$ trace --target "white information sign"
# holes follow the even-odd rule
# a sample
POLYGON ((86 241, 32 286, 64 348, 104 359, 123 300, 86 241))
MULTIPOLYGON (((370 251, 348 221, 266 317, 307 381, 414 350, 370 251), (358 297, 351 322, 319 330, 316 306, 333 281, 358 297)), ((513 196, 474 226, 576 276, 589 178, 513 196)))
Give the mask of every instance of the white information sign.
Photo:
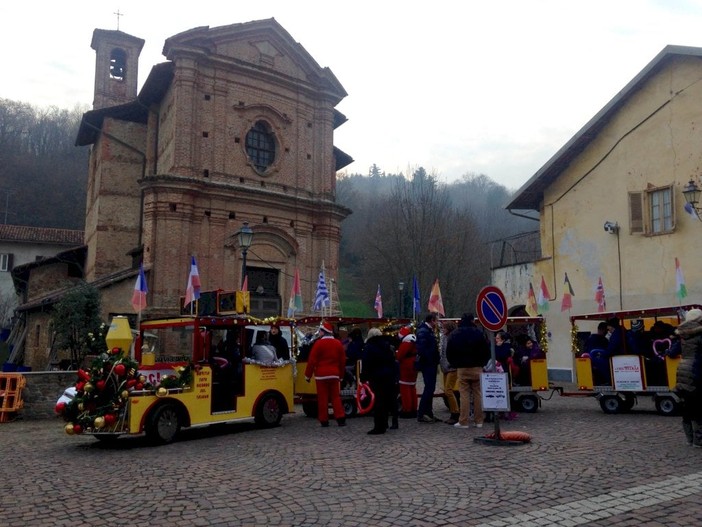
POLYGON ((612 357, 612 369, 615 390, 642 391, 644 390, 642 372, 641 359, 639 355, 621 355, 612 357))
POLYGON ((481 373, 481 380, 482 404, 484 411, 497 411, 499 412, 510 411, 510 404, 508 386, 508 373, 481 373))

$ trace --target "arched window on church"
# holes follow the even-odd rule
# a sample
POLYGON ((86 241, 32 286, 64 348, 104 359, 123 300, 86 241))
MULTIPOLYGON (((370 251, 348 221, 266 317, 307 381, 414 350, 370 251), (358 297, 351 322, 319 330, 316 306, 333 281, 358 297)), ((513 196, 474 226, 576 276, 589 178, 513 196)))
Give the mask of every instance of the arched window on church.
POLYGON ((259 172, 263 172, 274 163, 276 150, 275 137, 269 125, 263 121, 257 121, 254 126, 250 129, 246 136, 246 151, 250 161, 259 172))
POLYGON ((126 63, 127 59, 126 52, 122 49, 117 48, 112 50, 110 58, 110 78, 121 81, 125 80, 126 70, 126 63))

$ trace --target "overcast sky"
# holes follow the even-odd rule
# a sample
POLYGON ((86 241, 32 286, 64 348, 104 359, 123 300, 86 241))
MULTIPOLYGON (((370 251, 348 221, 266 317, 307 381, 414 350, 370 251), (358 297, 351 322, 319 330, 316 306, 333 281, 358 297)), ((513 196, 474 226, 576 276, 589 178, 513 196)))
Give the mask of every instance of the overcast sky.
POLYGON ((224 1, 197 2, 140 0, 50 2, 45 0, 8 0, 0 3, 0 47, 2 54, 0 97, 38 105, 71 108, 92 103, 95 53, 90 47, 93 28, 117 29, 117 10, 124 14, 119 21, 120 30, 147 40, 140 58, 139 83, 140 88, 153 65, 166 60, 161 53, 165 38, 197 26, 213 27, 273 17, 323 66, 331 69, 350 95, 336 107, 349 118, 335 133, 335 144, 356 159, 347 171, 366 174, 373 162, 387 173, 405 172, 421 165, 447 182, 469 173, 481 173, 512 189, 517 189, 667 45, 702 46, 702 1, 663 0, 557 0, 355 1, 268 0, 264 2, 224 1))

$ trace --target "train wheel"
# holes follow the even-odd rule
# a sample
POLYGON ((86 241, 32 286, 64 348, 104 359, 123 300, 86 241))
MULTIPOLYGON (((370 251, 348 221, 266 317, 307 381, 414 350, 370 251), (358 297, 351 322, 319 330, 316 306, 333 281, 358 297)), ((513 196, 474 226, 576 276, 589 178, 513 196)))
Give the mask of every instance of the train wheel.
POLYGON ((179 413, 174 404, 167 403, 159 406, 150 414, 145 428, 146 436, 152 442, 158 444, 166 444, 172 442, 176 437, 180 429, 181 425, 179 413))
POLYGON ((307 417, 316 418, 318 415, 318 406, 316 401, 307 401, 302 403, 302 408, 304 413, 307 417))
POLYGON ((534 413, 537 411, 539 403, 537 396, 533 395, 526 395, 519 398, 516 402, 521 411, 528 413, 534 413))
POLYGON ((604 413, 609 414, 615 414, 619 413, 622 409, 623 405, 622 400, 616 395, 604 395, 599 399, 600 405, 604 413))
POLYGON ((630 393, 625 393, 624 396, 624 400, 622 404, 622 411, 624 412, 628 412, 632 410, 636 403, 636 397, 634 394, 630 393))
POLYGON ((661 397, 656 397, 655 401, 655 405, 657 410, 659 414, 667 416, 672 416, 677 414, 679 409, 679 404, 672 397, 666 396, 661 397))
POLYGON ((355 399, 343 399, 342 401, 344 412, 346 417, 355 417, 358 411, 355 399))
POLYGON ((285 403, 284 403, 279 395, 270 392, 263 397, 257 406, 254 419, 257 426, 263 428, 269 428, 279 425, 283 415, 285 403))

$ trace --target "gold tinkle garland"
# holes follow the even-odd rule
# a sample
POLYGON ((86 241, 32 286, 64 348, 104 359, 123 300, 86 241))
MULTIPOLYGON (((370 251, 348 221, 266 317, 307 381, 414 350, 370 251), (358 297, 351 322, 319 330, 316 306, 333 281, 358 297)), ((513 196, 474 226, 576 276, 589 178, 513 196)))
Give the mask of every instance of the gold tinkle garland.
POLYGON ((548 334, 546 322, 544 319, 540 325, 539 334, 539 345, 541 349, 545 354, 548 353, 548 334))
POLYGON ((573 324, 571 330, 571 348, 573 355, 577 357, 580 356, 580 352, 578 334, 579 329, 577 325, 573 324))

